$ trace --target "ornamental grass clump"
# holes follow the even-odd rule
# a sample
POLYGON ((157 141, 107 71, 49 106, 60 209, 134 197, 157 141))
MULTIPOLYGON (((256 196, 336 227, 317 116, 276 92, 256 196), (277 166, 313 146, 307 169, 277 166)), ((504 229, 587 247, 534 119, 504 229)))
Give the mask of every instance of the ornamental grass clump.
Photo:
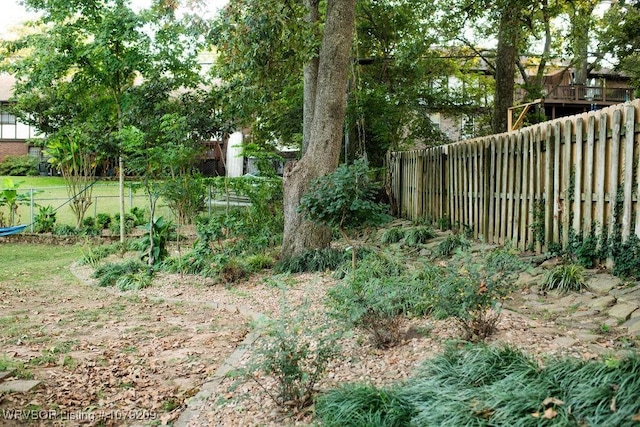
POLYGON ((556 267, 546 273, 541 284, 541 289, 548 291, 552 290, 556 290, 562 293, 572 292, 580 292, 585 286, 584 268, 577 264, 564 264, 556 267))

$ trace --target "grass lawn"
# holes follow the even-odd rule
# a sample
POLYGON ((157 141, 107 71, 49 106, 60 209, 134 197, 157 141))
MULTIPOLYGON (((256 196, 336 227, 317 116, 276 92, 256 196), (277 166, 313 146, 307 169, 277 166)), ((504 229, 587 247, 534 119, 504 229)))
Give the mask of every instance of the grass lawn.
MULTIPOLYGON (((33 206, 28 202, 19 206, 18 211, 19 218, 18 222, 22 224, 32 224, 32 218, 38 214, 39 207, 50 206, 57 210, 56 223, 60 224, 75 225, 75 217, 70 207, 68 194, 64 179, 60 177, 41 176, 29 177, 14 177, 0 176, 0 182, 9 177, 18 188, 18 193, 27 195, 29 199, 33 191, 33 206)), ((98 180, 91 189, 93 202, 85 216, 95 217, 99 213, 105 213, 113 216, 119 212, 119 182, 110 180, 98 180)), ((125 182, 125 211, 129 212, 133 207, 145 208, 148 204, 144 191, 140 189, 134 190, 129 182, 125 182)), ((169 209, 160 204, 158 215, 170 216, 169 209)))

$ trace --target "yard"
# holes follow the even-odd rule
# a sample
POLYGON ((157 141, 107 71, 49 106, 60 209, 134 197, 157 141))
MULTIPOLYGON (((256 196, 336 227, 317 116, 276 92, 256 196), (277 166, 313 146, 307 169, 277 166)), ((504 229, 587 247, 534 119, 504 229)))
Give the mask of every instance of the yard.
MULTIPOLYGON (((302 333, 321 324, 326 308, 327 292, 341 282, 328 272, 287 274, 266 270, 223 286, 214 279, 194 275, 158 273, 151 287, 136 291, 123 291, 95 286, 91 268, 74 264, 88 248, 77 245, 33 245, 0 241, 0 253, 4 265, 0 273, 0 370, 13 370, 13 378, 37 379, 41 384, 29 393, 5 392, 0 396, 0 408, 5 417, 18 409, 35 417, 44 425, 55 425, 54 417, 84 416, 87 425, 156 425, 175 422, 195 404, 191 399, 204 389, 210 391, 197 406, 196 416, 178 425, 200 426, 221 425, 310 425, 314 419, 312 410, 292 410, 290 406, 281 407, 271 398, 277 391, 277 381, 261 372, 249 380, 240 374, 260 346, 260 340, 231 362, 232 370, 214 383, 211 378, 255 326, 246 312, 260 313, 279 319, 284 299, 292 310, 305 309, 302 333)), ((594 311, 595 301, 604 296, 588 290, 564 296, 541 292, 535 278, 539 280, 542 266, 528 276, 522 274, 516 287, 506 300, 496 333, 487 340, 492 347, 510 346, 530 355, 541 364, 561 355, 587 361, 605 360, 614 361, 637 352, 637 341, 607 310, 594 311)), ((324 391, 355 382, 383 388, 409 379, 422 363, 459 344, 460 330, 454 321, 411 315, 402 322, 397 345, 380 349, 358 329, 344 335, 339 339, 340 351, 315 387, 324 391)), ((472 248, 476 260, 486 258, 493 248, 477 245, 472 248)), ((446 238, 446 232, 422 247, 424 255, 446 238)), ((632 289, 629 284, 609 276, 616 289, 632 289)), ((556 415, 560 424, 562 411, 558 407, 556 414, 545 413, 551 426, 556 415)), ((542 401, 529 403, 543 414, 546 408, 542 401)), ((597 279, 602 272, 588 271, 589 280, 597 279)), ((15 425, 15 421, 9 421, 0 419, 0 425, 15 425)), ((640 408, 623 408, 636 414, 640 408)), ((122 255, 111 255, 114 262, 122 255)))

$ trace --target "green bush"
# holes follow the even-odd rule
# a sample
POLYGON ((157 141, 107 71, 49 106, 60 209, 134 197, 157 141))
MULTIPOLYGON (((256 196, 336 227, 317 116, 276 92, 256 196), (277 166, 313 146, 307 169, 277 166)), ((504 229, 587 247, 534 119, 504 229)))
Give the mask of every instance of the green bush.
POLYGON ((140 251, 142 260, 147 260, 150 266, 160 262, 168 256, 167 244, 171 238, 175 233, 175 228, 172 222, 164 219, 164 217, 160 217, 147 224, 147 232, 141 238, 136 241, 136 248, 140 251))
POLYGON ((405 235, 405 229, 398 227, 393 228, 385 229, 382 233, 380 240, 382 244, 393 244, 399 242, 404 239, 405 235))
POLYGON ((564 293, 571 291, 579 291, 583 289, 585 285, 584 268, 577 264, 564 264, 556 267, 546 273, 541 284, 541 289, 549 291, 550 290, 557 290, 564 293))
POLYGON ((102 287, 115 286, 117 285, 119 279, 125 276, 142 272, 149 271, 150 275, 149 267, 137 260, 129 260, 121 263, 110 263, 97 267, 92 276, 94 278, 99 279, 98 286, 102 287))
POLYGON ((421 226, 408 229, 405 233, 405 241, 408 245, 413 246, 426 243, 430 239, 436 236, 435 232, 431 227, 427 226, 421 226))
POLYGON ((332 271, 344 264, 345 260, 350 259, 350 256, 343 250, 332 248, 324 248, 322 249, 312 249, 305 251, 299 255, 278 262, 276 266, 276 271, 281 273, 284 272, 296 273, 305 272, 315 272, 332 271))
POLYGON ((438 256, 442 257, 446 257, 451 255, 458 249, 465 250, 471 247, 471 243, 461 233, 457 233, 448 236, 442 241, 438 244, 437 251, 438 256))
POLYGON ((6 156, 2 162, 0 162, 0 176, 33 176, 38 175, 38 159, 28 155, 22 155, 20 156, 6 156))
POLYGON ((491 265, 481 265, 473 262, 468 254, 464 253, 452 260, 444 270, 444 275, 438 280, 438 285, 433 294, 433 305, 434 315, 439 318, 453 318, 461 329, 463 339, 472 341, 483 340, 494 332, 500 317, 500 309, 499 304, 510 290, 506 280, 511 272, 507 272, 490 269, 491 265))
POLYGON ((349 237, 348 232, 370 226, 377 226, 386 222, 391 218, 387 215, 388 207, 374 201, 375 197, 380 186, 374 179, 365 159, 359 159, 350 165, 342 164, 333 172, 318 178, 312 182, 309 189, 302 197, 298 208, 304 217, 319 224, 338 229, 348 245, 352 247, 352 264, 355 269, 356 257, 356 248, 349 237))
POLYGON ((73 226, 65 224, 57 224, 53 227, 52 232, 53 235, 62 236, 76 236, 80 234, 80 230, 73 226))
POLYGON ((52 232, 54 228, 56 221, 56 212, 52 206, 49 205, 45 207, 40 206, 38 213, 34 218, 34 231, 37 233, 43 233, 52 232))
POLYGON ((322 426, 329 427, 360 427, 364 426, 387 427, 407 427, 415 413, 413 405, 399 392, 397 387, 393 388, 378 388, 372 385, 356 384, 349 384, 319 396, 316 402, 315 416, 322 421, 322 426))
POLYGON ((432 281, 421 280, 426 276, 415 275, 411 277, 406 269, 397 260, 372 252, 360 262, 357 269, 328 291, 327 305, 332 316, 348 325, 361 329, 369 335, 374 345, 381 348, 391 347, 401 340, 401 328, 404 315, 423 315, 430 311, 432 303, 432 281))
POLYGON ((110 215, 105 213, 99 213, 96 215, 95 222, 95 226, 99 229, 103 230, 109 228, 112 221, 112 219, 110 215))
POLYGON ((310 322, 309 304, 305 303, 297 307, 290 307, 283 298, 280 316, 267 324, 263 338, 255 352, 247 370, 249 376, 260 383, 259 373, 266 374, 276 380, 277 392, 269 394, 278 405, 299 409, 305 408, 312 403, 316 386, 323 376, 330 361, 340 353, 339 341, 340 335, 332 331, 331 323, 326 321, 310 322))

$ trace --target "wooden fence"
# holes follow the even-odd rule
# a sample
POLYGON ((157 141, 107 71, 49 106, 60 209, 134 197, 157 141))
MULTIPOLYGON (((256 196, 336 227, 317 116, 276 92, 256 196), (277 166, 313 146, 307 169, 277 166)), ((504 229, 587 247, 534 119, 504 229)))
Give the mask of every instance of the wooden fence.
POLYGON ((419 150, 390 153, 387 158, 391 195, 401 216, 409 219, 426 218, 433 221, 444 217, 457 227, 467 226, 475 236, 491 243, 505 244, 509 242, 524 250, 546 251, 554 243, 567 247, 571 230, 577 235, 587 235, 594 231, 597 236, 610 236, 618 226, 624 241, 633 233, 640 236, 640 216, 637 209, 640 196, 640 163, 639 124, 640 99, 596 111, 543 123, 511 132, 463 141, 443 146, 419 150))

